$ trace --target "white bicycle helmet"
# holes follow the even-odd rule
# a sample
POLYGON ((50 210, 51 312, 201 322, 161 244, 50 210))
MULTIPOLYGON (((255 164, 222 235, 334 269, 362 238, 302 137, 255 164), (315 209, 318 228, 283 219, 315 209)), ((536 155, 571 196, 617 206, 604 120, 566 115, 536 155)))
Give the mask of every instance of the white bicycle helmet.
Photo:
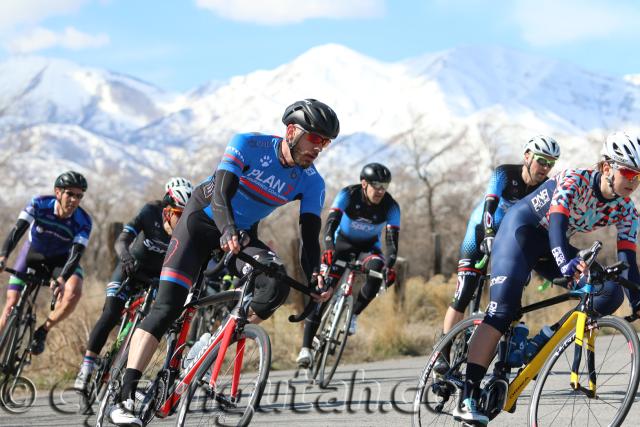
POLYGON ((167 182, 165 185, 165 192, 169 193, 168 192, 170 188, 179 187, 187 187, 191 190, 193 189, 193 185, 192 184, 188 179, 181 177, 171 177, 167 182))
POLYGON ((614 132, 607 137, 602 149, 601 155, 602 154, 606 160, 610 160, 627 167, 635 170, 640 171, 640 139, 638 135, 621 132, 614 132))
POLYGON ((560 147, 556 140, 548 136, 542 135, 537 135, 527 142, 524 147, 524 152, 530 151, 536 154, 543 155, 557 160, 560 156, 560 147))
POLYGON ((165 199, 169 205, 175 208, 184 209, 192 193, 192 188, 185 186, 175 186, 168 189, 165 199))

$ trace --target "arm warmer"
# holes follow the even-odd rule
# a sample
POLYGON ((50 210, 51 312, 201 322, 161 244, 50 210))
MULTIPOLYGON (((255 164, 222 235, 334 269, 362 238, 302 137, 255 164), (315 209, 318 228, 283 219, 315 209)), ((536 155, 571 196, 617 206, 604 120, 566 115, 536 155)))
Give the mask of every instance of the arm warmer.
POLYGON ((391 227, 387 226, 386 230, 385 239, 385 250, 387 257, 386 267, 393 267, 397 259, 398 246, 399 238, 399 229, 395 227, 391 227))
POLYGON ((485 232, 485 235, 495 235, 494 219, 494 215, 497 209, 500 199, 496 196, 490 195, 485 198, 484 208, 483 213, 483 224, 485 232))
POLYGON ((30 225, 29 222, 23 219, 19 219, 14 226, 10 231, 7 237, 4 242, 0 251, 0 256, 9 256, 9 255, 15 247, 21 238, 28 229, 30 225))
POLYGON ((135 236, 128 232, 125 231, 121 232, 116 241, 114 247, 119 259, 122 261, 124 258, 128 258, 132 257, 129 252, 129 248, 131 244, 134 240, 135 236))
POLYGON ((549 217, 549 239, 551 251, 557 266, 559 267, 561 271, 564 266, 572 260, 568 258, 569 250, 569 244, 566 235, 569 224, 569 218, 565 215, 561 213, 551 213, 549 217))
POLYGON ((231 227, 235 227, 235 223, 233 215, 233 210, 231 205, 231 201, 237 191, 239 184, 239 178, 234 174, 225 170, 217 170, 215 176, 214 192, 211 201, 211 207, 214 214, 214 222, 221 233, 225 233, 225 228, 231 227))
POLYGON ((335 233, 340 223, 343 213, 340 209, 333 209, 327 217, 326 221, 323 240, 325 250, 335 250, 334 239, 335 233))
POLYGON ((74 272, 78 266, 81 258, 85 250, 85 246, 78 243, 74 243, 71 248, 69 256, 67 260, 61 271, 60 275, 66 282, 74 272))
POLYGON ((310 281, 313 272, 318 269, 320 261, 320 245, 318 239, 321 229, 321 218, 315 214, 307 213, 300 214, 299 222, 302 242, 300 258, 302 267, 308 281, 310 281))

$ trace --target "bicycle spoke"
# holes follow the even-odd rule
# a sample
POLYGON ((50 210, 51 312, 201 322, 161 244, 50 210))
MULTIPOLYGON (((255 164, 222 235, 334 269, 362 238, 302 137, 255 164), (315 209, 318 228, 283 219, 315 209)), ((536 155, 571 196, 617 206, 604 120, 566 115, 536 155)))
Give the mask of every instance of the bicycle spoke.
POLYGON ((188 416, 188 425, 211 425, 211 423, 220 423, 226 425, 246 425, 258 408, 259 402, 267 381, 270 359, 270 345, 265 332, 253 325, 246 325, 244 333, 244 350, 241 367, 235 364, 239 361, 238 352, 238 339, 234 338, 226 353, 219 373, 214 388, 210 387, 210 374, 218 353, 217 348, 209 355, 198 371, 190 389, 189 396, 185 396, 181 404, 178 424, 182 425, 188 416), (235 368, 240 370, 237 396, 231 395, 235 368))
MULTIPOLYGON (((634 359, 636 352, 628 346, 635 347, 637 342, 634 332, 619 319, 611 317, 606 317, 598 320, 599 326, 595 342, 594 361, 594 368, 596 372, 596 396, 590 398, 583 389, 574 390, 568 386, 573 358, 575 335, 570 344, 557 348, 543 369, 536 384, 530 410, 530 422, 540 426, 552 425, 556 422, 584 427, 592 425, 617 425, 623 420, 632 402, 638 382, 638 362, 634 359), (571 418, 570 422, 560 416, 566 416, 571 418)), ((577 372, 581 387, 588 387, 589 377, 586 356, 577 372)), ((587 354, 586 346, 582 351, 587 354)))

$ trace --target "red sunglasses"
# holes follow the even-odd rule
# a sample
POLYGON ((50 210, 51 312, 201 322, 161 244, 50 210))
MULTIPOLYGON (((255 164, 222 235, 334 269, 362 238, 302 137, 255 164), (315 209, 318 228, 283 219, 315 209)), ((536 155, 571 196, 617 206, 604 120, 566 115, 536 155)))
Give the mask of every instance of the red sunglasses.
POLYGON ((163 215, 165 220, 168 221, 170 220, 172 214, 179 218, 180 218, 183 212, 183 209, 175 208, 174 208, 170 206, 166 206, 163 210, 163 215))
POLYGON ((618 170, 623 177, 627 180, 629 181, 633 181, 640 180, 640 171, 639 171, 622 166, 616 163, 611 163, 611 165, 614 169, 618 170))
POLYGON ((298 125, 295 125, 295 127, 303 132, 308 135, 307 139, 313 144, 315 145, 319 145, 323 148, 325 148, 331 143, 331 139, 327 138, 324 137, 318 134, 309 132, 305 130, 305 129, 298 125))

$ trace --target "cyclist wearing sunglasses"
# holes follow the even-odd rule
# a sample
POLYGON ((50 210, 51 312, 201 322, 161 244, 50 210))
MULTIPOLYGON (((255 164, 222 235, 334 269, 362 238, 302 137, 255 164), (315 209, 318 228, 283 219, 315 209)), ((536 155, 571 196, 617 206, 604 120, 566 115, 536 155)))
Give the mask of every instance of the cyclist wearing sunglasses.
MULTIPOLYGON (((334 201, 329 215, 326 221, 323 241, 325 249, 322 256, 322 271, 329 270, 324 283, 330 288, 336 286, 345 269, 334 264, 337 259, 348 261, 352 253, 358 254, 366 269, 383 272, 386 285, 390 286, 395 280, 394 266, 398 250, 400 219, 400 207, 387 191, 392 178, 388 168, 378 163, 371 163, 364 166, 360 175, 360 183, 346 187, 339 192, 334 201), (385 250, 387 258, 383 256, 381 248, 381 233, 385 228, 385 250)), ((354 305, 354 312, 349 329, 349 335, 355 334, 358 316, 376 296, 382 283, 381 279, 368 276, 356 299, 354 305)), ((306 318, 302 347, 296 361, 300 367, 307 367, 311 362, 311 345, 326 304, 306 318)))
MULTIPOLYGON (((227 146, 215 173, 197 187, 172 237, 162 270, 157 299, 151 311, 134 334, 120 397, 120 402, 110 413, 111 421, 117 425, 140 425, 141 421, 131 411, 137 382, 163 335, 180 313, 192 285, 214 249, 219 248, 236 253, 240 250, 239 230, 247 230, 251 240, 243 251, 261 262, 282 264, 278 257, 257 236, 258 223, 278 207, 296 200, 300 201, 299 220, 302 244, 301 263, 309 281, 319 268, 320 254, 319 236, 321 228, 320 214, 324 204, 325 185, 323 179, 312 163, 317 157, 339 133, 339 121, 334 111, 327 105, 314 99, 306 99, 294 103, 286 108, 282 118, 286 131, 284 138, 256 133, 237 134, 227 146)), ((263 275, 258 275, 249 319, 256 323, 269 317, 287 299, 289 287, 263 275)), ((239 276, 245 263, 237 262, 235 274, 239 276)), ((320 295, 320 302, 328 299, 332 293, 325 291, 320 295)), ((315 275, 318 285, 322 287, 322 281, 315 275)))
POLYGON ((84 358, 76 378, 74 388, 80 391, 85 391, 92 373, 95 367, 96 359, 103 347, 111 331, 118 323, 126 302, 131 296, 145 289, 141 287, 148 285, 148 279, 159 278, 164 257, 172 234, 193 190, 191 182, 181 177, 173 177, 165 184, 165 194, 162 200, 158 200, 147 203, 130 222, 126 224, 115 242, 115 248, 119 261, 106 288, 106 297, 102 313, 90 334, 84 358), (121 287, 123 280, 128 277, 130 279, 121 287))
MULTIPOLYGON (((54 195, 33 197, 29 204, 22 210, 15 225, 9 233, 0 250, 0 272, 4 269, 9 256, 24 234, 29 230, 29 239, 22 246, 15 263, 15 270, 23 272, 32 267, 41 275, 52 273, 51 287, 58 299, 55 309, 46 320, 34 333, 34 341, 31 346, 31 354, 38 355, 44 351, 47 333, 54 326, 72 313, 81 297, 83 276, 80 260, 87 245, 92 226, 91 218, 79 205, 87 188, 87 181, 79 172, 67 171, 56 178, 54 185, 54 195), (49 272, 37 271, 43 263, 49 272)), ((11 275, 7 292, 6 302, 0 320, 0 331, 2 331, 13 306, 17 303, 25 283, 11 275)))
MULTIPOLYGON (((618 258, 628 264, 628 279, 636 283, 640 281, 636 257, 636 243, 638 228, 638 213, 629 196, 640 186, 640 138, 620 132, 608 135, 602 150, 602 159, 595 169, 564 170, 509 209, 496 236, 491 262, 492 277, 501 279, 491 284, 489 305, 484 320, 475 332, 470 343, 465 388, 461 406, 454 411, 454 417, 464 422, 487 424, 487 417, 476 409, 480 383, 494 354, 497 343, 512 321, 512 317, 519 311, 524 286, 530 273, 533 269, 549 280, 563 275, 571 280, 571 287, 575 284, 586 264, 577 255, 577 249, 569 244, 569 237, 576 233, 584 233, 608 226, 616 226, 618 258)), ((623 289, 610 281, 594 299, 594 309, 603 315, 611 314, 622 304, 624 297, 623 289)), ((640 311, 640 295, 636 292, 627 292, 634 313, 640 311)))
MULTIPOLYGON (((486 274, 486 267, 478 269, 474 266, 486 254, 490 254, 494 238, 503 217, 508 208, 534 190, 544 182, 560 155, 560 145, 551 137, 539 135, 528 141, 524 148, 524 164, 506 164, 497 167, 491 177, 483 201, 476 206, 468 223, 466 233, 460 248, 460 259, 458 263, 458 274, 457 287, 451 304, 446 313, 443 326, 443 334, 447 333, 461 320, 476 290, 480 277, 486 274)), ((448 355, 445 353, 445 359, 441 358, 436 363, 436 372, 446 370, 448 355)))

